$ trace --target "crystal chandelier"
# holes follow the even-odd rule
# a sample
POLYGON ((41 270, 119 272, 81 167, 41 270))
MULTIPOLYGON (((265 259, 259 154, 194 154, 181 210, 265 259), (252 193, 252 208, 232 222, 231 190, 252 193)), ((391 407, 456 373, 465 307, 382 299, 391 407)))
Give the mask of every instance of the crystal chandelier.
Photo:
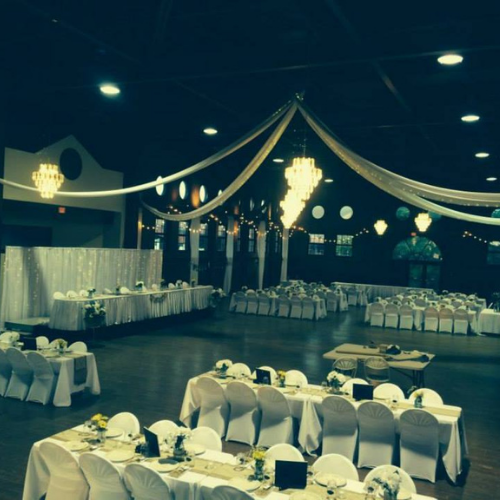
POLYGON ((37 188, 41 193, 41 197, 49 199, 53 198, 55 193, 59 190, 64 181, 64 175, 60 173, 57 165, 48 163, 43 163, 39 165, 39 170, 32 173, 32 178, 37 188))
POLYGON ((284 199, 280 202, 280 206, 284 212, 281 218, 281 220, 285 228, 290 228, 297 219, 301 212, 305 206, 305 202, 299 197, 295 191, 290 189, 287 193, 284 199))
POLYGON ((377 235, 382 236, 385 232, 387 230, 388 226, 385 220, 377 220, 375 224, 374 225, 375 230, 377 234, 377 235))
POLYGON ((289 186, 298 196, 301 200, 308 200, 314 190, 322 178, 322 170, 316 167, 315 166, 315 158, 297 157, 293 159, 293 165, 285 169, 285 177, 289 186))
POLYGON ((428 213, 419 213, 415 219, 415 223, 417 227, 420 232, 424 232, 428 229, 432 222, 432 220, 428 213))

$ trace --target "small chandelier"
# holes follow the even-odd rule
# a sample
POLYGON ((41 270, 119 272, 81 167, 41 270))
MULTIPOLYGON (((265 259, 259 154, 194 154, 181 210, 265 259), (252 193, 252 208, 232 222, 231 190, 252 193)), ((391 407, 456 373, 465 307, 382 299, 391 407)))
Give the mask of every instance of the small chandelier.
POLYGON ((280 202, 280 206, 283 210, 284 214, 282 215, 281 220, 285 228, 290 228, 297 219, 300 214, 305 206, 305 202, 299 197, 295 191, 290 189, 287 193, 284 199, 280 202))
POLYGON ((57 165, 48 163, 43 163, 39 165, 39 170, 32 173, 32 180, 34 181, 35 185, 40 192, 42 198, 52 199, 63 183, 64 181, 64 175, 60 173, 57 165))
POLYGON ((315 158, 297 157, 293 159, 293 165, 285 169, 285 177, 289 186, 297 195, 301 200, 308 200, 314 190, 322 178, 322 170, 316 167, 315 166, 315 158))
POLYGON ((377 220, 375 224, 374 223, 374 228, 377 234, 377 235, 382 236, 385 232, 387 230, 388 226, 385 220, 377 220))
POLYGON ((428 213, 419 213, 415 219, 415 223, 417 227, 420 232, 426 232, 432 222, 432 220, 428 213))

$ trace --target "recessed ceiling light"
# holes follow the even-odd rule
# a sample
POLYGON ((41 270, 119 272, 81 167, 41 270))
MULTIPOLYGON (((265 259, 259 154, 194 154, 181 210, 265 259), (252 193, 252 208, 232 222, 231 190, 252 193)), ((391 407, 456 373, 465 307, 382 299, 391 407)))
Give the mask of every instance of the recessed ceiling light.
POLYGON ((325 178, 324 181, 326 183, 332 183, 335 181, 331 178, 325 178))
POLYGON ((116 85, 112 84, 104 84, 99 87, 101 92, 106 95, 116 95, 120 94, 120 90, 116 85))
POLYGON ((212 127, 208 127, 203 130, 203 132, 207 135, 216 135, 218 133, 217 129, 216 129, 212 127))
POLYGON ((463 57, 457 54, 453 54, 449 53, 451 54, 445 54, 439 57, 437 60, 440 64, 445 65, 454 65, 459 64, 463 61, 463 57))
POLYGON ((479 152, 475 154, 475 157, 478 158, 487 158, 491 155, 489 153, 485 152, 479 152))
POLYGON ((497 177, 490 177, 486 178, 486 181, 491 182, 497 181, 497 177))
POLYGON ((470 123, 478 121, 481 118, 477 115, 476 115, 470 114, 472 115, 465 115, 461 117, 461 120, 464 122, 470 123))
POLYGON ((274 158, 272 161, 276 163, 283 163, 284 161, 284 159, 280 158, 274 158))

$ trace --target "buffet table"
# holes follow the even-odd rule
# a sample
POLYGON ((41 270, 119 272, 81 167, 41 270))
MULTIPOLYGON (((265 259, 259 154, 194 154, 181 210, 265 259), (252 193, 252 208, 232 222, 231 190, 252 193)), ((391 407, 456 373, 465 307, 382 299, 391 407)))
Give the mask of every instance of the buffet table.
POLYGON ((106 314, 103 326, 108 326, 179 314, 207 308, 209 303, 213 286, 199 286, 192 288, 185 288, 143 292, 133 292, 129 294, 109 295, 97 295, 90 299, 82 297, 55 299, 51 313, 49 327, 53 329, 72 331, 84 330, 86 328, 85 321, 85 305, 97 300, 106 310, 106 314))
POLYGON ((434 290, 427 288, 413 288, 406 286, 390 286, 386 285, 364 284, 341 282, 333 282, 333 286, 348 287, 355 287, 365 291, 369 302, 371 302, 377 297, 385 298, 394 296, 405 292, 409 289, 429 294, 434 293, 434 290))

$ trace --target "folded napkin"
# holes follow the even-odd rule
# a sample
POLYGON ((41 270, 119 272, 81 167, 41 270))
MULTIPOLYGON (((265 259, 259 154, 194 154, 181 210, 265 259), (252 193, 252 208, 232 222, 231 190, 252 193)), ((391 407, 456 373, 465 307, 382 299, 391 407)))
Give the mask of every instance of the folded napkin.
POLYGON ((87 379, 87 356, 74 357, 74 385, 80 385, 85 384, 87 379))

